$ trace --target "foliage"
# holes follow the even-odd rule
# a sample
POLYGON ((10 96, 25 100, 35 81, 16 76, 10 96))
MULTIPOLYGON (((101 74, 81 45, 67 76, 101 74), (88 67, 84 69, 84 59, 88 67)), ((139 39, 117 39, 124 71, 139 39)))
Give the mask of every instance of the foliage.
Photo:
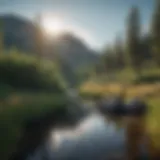
POLYGON ((34 50, 38 57, 43 57, 44 55, 43 50, 44 52, 44 48, 43 44, 44 46, 44 41, 45 37, 44 37, 42 29, 40 24, 42 19, 40 18, 42 18, 39 14, 36 18, 36 22, 35 27, 36 28, 35 31, 35 35, 34 40, 35 38, 35 43, 34 50))
POLYGON ((153 45, 152 48, 153 46, 153 51, 155 63, 156 61, 157 63, 160 67, 160 1, 158 0, 156 0, 156 2, 155 6, 156 6, 154 11, 153 18, 152 29, 152 33, 151 31, 153 45))
POLYGON ((142 59, 140 47, 140 38, 141 40, 140 35, 141 35, 140 30, 140 18, 139 9, 136 7, 132 7, 131 11, 128 18, 127 35, 127 50, 129 59, 129 63, 132 67, 133 68, 137 71, 140 69, 142 59))
POLYGON ((23 92, 25 93, 19 92, 21 93, 16 93, 9 95, 9 97, 6 102, 7 103, 2 103, 0 107, 0 142, 1 140, 0 147, 0 151, 1 159, 4 160, 8 160, 12 153, 16 151, 17 144, 24 133, 23 133, 25 125, 33 118, 43 117, 45 115, 52 112, 56 114, 56 115, 60 112, 61 116, 66 113, 67 103, 66 98, 64 94, 57 94, 43 93, 23 92))
POLYGON ((77 76, 79 86, 81 84, 88 79, 91 75, 91 73, 93 69, 93 67, 83 67, 85 68, 80 68, 77 72, 76 74, 77 76))
POLYGON ((114 51, 116 55, 115 57, 116 59, 116 63, 115 64, 117 68, 117 70, 120 70, 124 68, 125 66, 125 55, 122 41, 118 36, 115 43, 115 48, 114 46, 115 50, 116 51, 114 51))
POLYGON ((8 96, 10 94, 13 92, 13 88, 11 86, 4 84, 0 84, 0 101, 4 101, 8 96))
POLYGON ((77 79, 77 75, 76 77, 75 70, 74 72, 72 67, 71 69, 71 65, 70 67, 69 63, 65 62, 62 57, 58 57, 57 55, 58 62, 57 65, 59 69, 60 73, 61 71, 62 77, 65 81, 67 84, 67 86, 73 88, 71 87, 76 87, 78 84, 77 79))
POLYGON ((160 101, 158 97, 156 98, 157 97, 153 98, 155 97, 151 98, 148 100, 149 106, 150 107, 149 110, 147 119, 148 121, 147 120, 148 128, 147 126, 151 139, 151 140, 153 143, 155 150, 159 151, 158 152, 158 156, 159 155, 160 141, 160 125, 159 120, 160 122, 160 115, 159 117, 160 110, 159 105, 160 107, 160 101))
POLYGON ((63 113, 66 112, 67 103, 65 94, 66 86, 60 74, 58 66, 54 64, 50 60, 46 60, 25 54, 19 53, 15 48, 3 54, 0 55, 0 117, 0 139, 1 143, 0 147, 1 153, 1 159, 7 160, 16 149, 17 144, 23 133, 25 125, 30 119, 40 117, 46 114, 53 112, 57 113, 60 109, 61 116, 63 116, 63 113))
POLYGON ((8 85, 18 90, 29 90, 40 91, 38 90, 57 92, 62 92, 64 88, 64 84, 61 78, 57 68, 49 61, 45 60, 41 61, 36 59, 36 57, 26 56, 28 55, 16 53, 13 54, 11 50, 11 53, 6 54, 2 54, 0 57, 0 76, 1 74, 0 83, 1 85, 4 84, 8 85))
POLYGON ((111 73, 113 72, 122 70, 126 65, 125 58, 125 53, 124 46, 121 39, 118 37, 117 36, 115 44, 112 46, 108 46, 103 52, 101 64, 101 72, 105 71, 107 73, 111 73))
POLYGON ((3 50, 3 23, 4 22, 0 21, 0 54, 2 54, 3 50))
POLYGON ((117 69, 116 65, 117 61, 116 63, 116 56, 114 52, 112 47, 108 47, 104 53, 103 57, 103 61, 105 65, 106 72, 110 72, 115 71, 116 67, 117 69))
POLYGON ((134 80, 133 81, 134 84, 138 84, 145 83, 149 84, 153 83, 160 82, 160 75, 148 75, 150 76, 146 75, 143 75, 134 80))
POLYGON ((115 43, 111 44, 111 45, 106 47, 106 48, 102 53, 101 57, 101 61, 95 68, 96 75, 94 75, 94 79, 100 79, 97 81, 111 81, 131 83, 153 83, 159 81, 159 75, 158 71, 155 75, 150 75, 150 69, 153 68, 153 72, 157 68, 156 70, 159 70, 160 40, 160 33, 159 8, 160 4, 158 0, 157 0, 156 7, 154 11, 155 12, 152 21, 153 21, 152 26, 152 32, 145 33, 141 34, 140 17, 139 9, 136 7, 132 7, 128 16, 127 27, 126 33, 125 42, 122 41, 121 37, 117 37, 115 43), (143 75, 144 69, 147 74, 143 75))
POLYGON ((144 35, 141 39, 141 50, 142 60, 143 66, 148 60, 148 64, 149 63, 153 62, 152 47, 152 44, 151 35, 148 34, 144 35))

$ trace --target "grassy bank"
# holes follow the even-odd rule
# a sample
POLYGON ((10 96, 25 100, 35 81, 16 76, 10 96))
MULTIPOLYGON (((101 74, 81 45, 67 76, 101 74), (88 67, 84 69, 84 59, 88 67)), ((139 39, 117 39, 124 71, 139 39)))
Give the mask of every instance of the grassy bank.
POLYGON ((36 93, 38 94, 32 93, 25 93, 21 94, 17 93, 18 94, 11 95, 5 102, 1 103, 0 112, 0 140, 1 160, 7 160, 14 151, 16 150, 17 144, 19 140, 23 134, 23 129, 27 122, 33 118, 40 117, 48 113, 49 112, 55 112, 59 110, 65 110, 66 104, 65 98, 64 95, 51 94, 43 93, 36 93))
MULTIPOLYGON (((149 105, 149 111, 147 117, 147 125, 148 131, 151 136, 152 141, 154 146, 156 149, 160 149, 160 123, 159 125, 160 119, 160 115, 159 117, 160 111, 160 84, 156 83, 158 84, 152 84, 134 85, 130 85, 126 86, 125 91, 126 89, 126 98, 129 99, 133 97, 138 96, 146 99, 149 105)), ((122 92, 122 85, 121 85, 117 83, 112 84, 96 83, 92 82, 88 82, 81 86, 80 91, 81 95, 85 98, 92 98, 96 96, 100 96, 117 95, 122 92)))
POLYGON ((155 67, 151 66, 152 67, 145 67, 141 70, 139 74, 136 73, 133 69, 129 68, 125 68, 125 69, 112 72, 106 72, 99 74, 96 75, 96 74, 92 77, 90 82, 93 82, 105 84, 106 82, 109 83, 117 83, 134 84, 148 84, 154 83, 160 81, 160 69, 159 67, 155 67))
POLYGON ((160 109, 160 101, 159 97, 156 98, 152 97, 154 98, 150 98, 148 101, 149 107, 150 105, 148 116, 147 118, 148 122, 148 127, 147 125, 149 133, 151 136, 151 138, 155 148, 159 151, 160 151, 160 122, 159 124, 160 120, 160 115, 159 117, 160 109))
POLYGON ((35 56, 28 55, 17 51, 15 54, 12 50, 6 54, 1 53, 0 58, 0 76, 1 74, 0 83, 0 143, 0 155, 1 160, 7 160, 14 151, 16 151, 17 144, 19 140, 23 135, 23 133, 26 123, 34 118, 34 119, 45 116, 48 113, 56 112, 60 110, 63 115, 63 111, 65 111, 67 103, 66 100, 66 96, 64 95, 66 87, 65 83, 60 73, 58 65, 49 60, 44 59, 40 59, 35 56))
POLYGON ((85 97, 86 95, 91 96, 98 95, 105 96, 113 94, 114 95, 118 94, 124 89, 125 89, 126 95, 128 98, 136 96, 144 97, 145 96, 158 96, 160 93, 160 85, 159 83, 149 84, 128 85, 125 85, 117 83, 96 83, 91 81, 83 84, 80 89, 81 95, 85 97))

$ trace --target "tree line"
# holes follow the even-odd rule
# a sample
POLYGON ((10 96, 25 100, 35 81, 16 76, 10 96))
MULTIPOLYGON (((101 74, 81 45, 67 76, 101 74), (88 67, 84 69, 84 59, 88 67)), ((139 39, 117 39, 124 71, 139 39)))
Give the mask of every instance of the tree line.
POLYGON ((133 69, 137 74, 140 74, 142 69, 146 67, 150 67, 151 64, 157 67, 160 67, 160 2, 159 0, 155 0, 155 7, 154 9, 150 27, 148 32, 146 33, 142 33, 141 21, 139 8, 137 6, 133 6, 130 10, 130 13, 128 14, 126 28, 126 36, 124 41, 121 36, 117 36, 115 41, 113 45, 107 46, 103 52, 101 62, 96 67, 96 71, 98 70, 97 74, 98 72, 99 74, 99 70, 104 71, 107 73, 121 70, 127 67, 129 67, 133 69))

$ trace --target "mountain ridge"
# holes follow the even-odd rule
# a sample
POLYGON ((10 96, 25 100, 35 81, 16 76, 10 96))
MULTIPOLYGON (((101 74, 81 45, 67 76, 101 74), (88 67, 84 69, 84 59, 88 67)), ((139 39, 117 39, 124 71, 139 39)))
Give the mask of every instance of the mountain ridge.
MULTIPOLYGON (((26 53, 35 53, 36 39, 36 35, 37 29, 35 24, 31 21, 20 16, 19 16, 12 14, 2 14, 4 15, 0 15, 0 20, 4 38, 4 45, 6 49, 13 47, 13 46, 17 48, 17 49, 26 53)), ((49 50, 50 54, 48 57, 51 58, 53 53, 53 57, 54 57, 55 47, 56 45, 56 51, 57 49, 58 53, 62 58, 64 60, 75 70, 79 69, 79 68, 92 65, 97 62, 98 58, 99 57, 97 52, 89 48, 82 39, 69 32, 67 32, 63 34, 58 38, 58 44, 54 44, 54 40, 49 42, 51 46, 49 49, 46 46, 45 50, 46 49, 49 50)))

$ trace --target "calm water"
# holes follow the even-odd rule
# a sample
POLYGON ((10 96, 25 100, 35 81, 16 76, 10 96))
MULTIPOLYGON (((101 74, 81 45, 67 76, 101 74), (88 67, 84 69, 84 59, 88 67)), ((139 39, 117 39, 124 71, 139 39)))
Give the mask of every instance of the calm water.
POLYGON ((62 129, 58 128, 52 131, 51 135, 46 144, 36 150, 38 151, 33 155, 28 157, 28 160, 39 160, 43 159, 54 160, 90 160, 88 159, 97 160, 111 159, 111 157, 118 159, 123 159, 125 152, 126 147, 125 146, 125 130, 122 128, 117 128, 114 122, 109 122, 103 117, 97 113, 92 113, 92 114, 88 116, 82 121, 74 128, 62 129))
MULTIPOLYGON (((33 155, 28 156, 27 160, 114 160, 121 160, 125 158, 126 152, 126 146, 125 127, 117 127, 113 121, 109 121, 95 110, 92 103, 86 103, 83 108, 84 112, 91 114, 85 116, 85 117, 78 125, 73 128, 56 128, 51 132, 47 142, 37 149, 33 155)), ((142 152, 147 153, 144 148, 142 144, 142 152)), ((79 104, 79 101, 74 96, 73 100, 74 98, 79 104)), ((73 97, 72 94, 71 93, 71 97, 73 97)), ((145 153, 141 155, 146 155, 145 153)), ((73 95, 76 95, 75 92, 73 95)), ((143 159, 146 160, 146 158, 143 159)))

